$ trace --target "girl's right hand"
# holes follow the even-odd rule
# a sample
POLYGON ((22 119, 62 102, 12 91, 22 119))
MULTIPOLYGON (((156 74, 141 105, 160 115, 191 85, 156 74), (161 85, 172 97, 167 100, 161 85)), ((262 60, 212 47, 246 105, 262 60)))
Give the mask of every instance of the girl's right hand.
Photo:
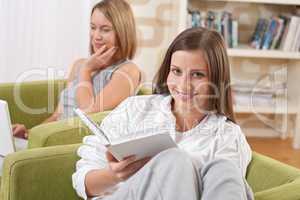
POLYGON ((93 54, 87 61, 86 66, 86 70, 90 70, 92 72, 100 70, 112 64, 112 59, 117 50, 117 47, 112 47, 108 49, 106 49, 108 48, 104 45, 93 54))
POLYGON ((13 124, 12 126, 13 136, 21 138, 28 139, 28 131, 25 126, 26 125, 20 124, 13 124))
POLYGON ((145 158, 138 160, 135 159, 135 156, 130 156, 121 161, 118 161, 111 153, 107 151, 106 153, 106 157, 108 161, 109 167, 111 171, 114 175, 117 178, 118 182, 124 181, 126 180, 134 174, 148 162, 151 158, 145 158))

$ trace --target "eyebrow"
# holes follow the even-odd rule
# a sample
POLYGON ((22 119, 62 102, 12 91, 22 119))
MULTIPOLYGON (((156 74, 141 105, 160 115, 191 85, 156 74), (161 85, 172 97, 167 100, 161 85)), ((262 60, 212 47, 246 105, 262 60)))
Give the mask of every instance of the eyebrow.
MULTIPOLYGON (((191 70, 192 72, 199 71, 207 72, 207 70, 205 69, 193 69, 191 70)), ((173 64, 170 65, 177 68, 181 68, 180 67, 173 64)))
MULTIPOLYGON (((108 25, 102 25, 101 28, 106 28, 104 27, 112 28, 112 26, 108 25)), ((90 25, 97 26, 93 23, 90 23, 90 25)))

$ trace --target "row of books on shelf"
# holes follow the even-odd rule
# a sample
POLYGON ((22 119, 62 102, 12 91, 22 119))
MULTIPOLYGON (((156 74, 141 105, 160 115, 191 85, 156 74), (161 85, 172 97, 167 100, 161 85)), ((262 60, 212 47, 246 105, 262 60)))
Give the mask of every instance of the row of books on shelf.
POLYGON ((291 51, 295 52, 300 51, 300 17, 296 16, 287 16, 281 15, 277 17, 273 17, 270 19, 262 18, 258 19, 255 30, 251 38, 250 44, 253 48, 266 50, 269 49, 276 49, 286 51, 291 51))
POLYGON ((238 46, 238 21, 233 19, 232 14, 229 12, 217 12, 211 11, 205 12, 201 12, 197 10, 198 11, 189 11, 187 25, 189 27, 203 27, 216 30, 217 31, 223 35, 224 39, 227 47, 234 48, 238 46))
MULTIPOLYGON (((250 46, 256 49, 273 50, 291 51, 296 52, 300 51, 300 17, 296 16, 280 15, 269 19, 263 18, 259 18, 256 24, 256 27, 250 39, 250 46)), ((225 11, 220 12, 210 11, 206 12, 197 10, 193 11, 189 10, 188 12, 187 27, 203 27, 215 30, 222 34, 222 35, 228 48, 236 48, 238 45, 238 41, 239 35, 238 31, 239 25, 238 20, 234 19, 232 13, 225 11)))
POLYGON ((234 99, 235 105, 245 107, 257 107, 255 106, 261 107, 268 106, 266 107, 274 106, 278 103, 278 99, 286 99, 287 97, 287 86, 285 82, 281 83, 278 83, 274 85, 262 86, 263 85, 258 86, 251 83, 245 82, 239 82, 241 83, 234 84, 232 88, 233 92, 234 99))

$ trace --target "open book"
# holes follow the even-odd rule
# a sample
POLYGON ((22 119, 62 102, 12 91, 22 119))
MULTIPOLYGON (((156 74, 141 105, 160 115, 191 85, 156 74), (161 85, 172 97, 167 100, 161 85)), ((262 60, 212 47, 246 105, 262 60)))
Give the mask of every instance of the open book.
POLYGON ((94 134, 101 137, 105 141, 103 144, 112 155, 119 161, 123 160, 126 157, 133 155, 135 155, 137 160, 142 158, 154 156, 160 152, 170 148, 176 148, 177 146, 176 144, 168 133, 163 133, 147 136, 142 136, 134 135, 138 137, 123 138, 117 139, 119 140, 110 141, 109 137, 102 131, 100 127, 79 109, 74 109, 74 111, 79 117, 94 134))

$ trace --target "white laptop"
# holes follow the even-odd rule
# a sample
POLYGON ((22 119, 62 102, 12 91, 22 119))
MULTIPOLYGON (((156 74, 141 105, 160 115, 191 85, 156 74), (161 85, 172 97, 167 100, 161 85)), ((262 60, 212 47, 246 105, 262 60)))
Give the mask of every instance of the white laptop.
POLYGON ((13 137, 12 131, 12 127, 7 102, 2 100, 0 100, 0 157, 4 157, 8 154, 12 153, 27 146, 27 140, 19 138, 13 137))

